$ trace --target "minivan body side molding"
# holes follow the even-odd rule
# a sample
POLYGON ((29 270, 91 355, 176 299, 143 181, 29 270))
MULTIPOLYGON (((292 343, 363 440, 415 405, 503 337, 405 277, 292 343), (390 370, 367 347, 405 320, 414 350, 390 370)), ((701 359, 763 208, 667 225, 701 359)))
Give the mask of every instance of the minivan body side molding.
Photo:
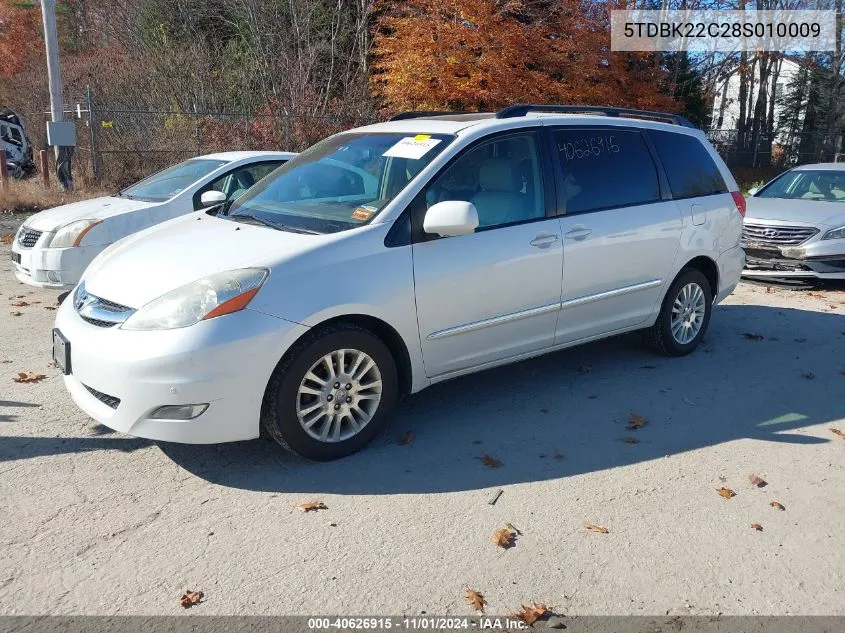
POLYGON ((561 307, 564 308, 571 307, 626 294, 637 291, 656 287, 662 285, 664 281, 663 279, 656 279, 648 281, 634 284, 610 290, 578 297, 562 302, 561 307))
POLYGON ((435 340, 455 335, 512 322, 522 319, 541 315, 556 311, 560 309, 560 303, 555 303, 506 314, 441 330, 428 334, 426 340, 435 340))
POLYGON ((652 280, 598 293, 575 298, 562 303, 555 303, 503 315, 456 326, 431 333, 426 336, 426 340, 436 340, 485 328, 499 325, 556 311, 562 308, 570 307, 626 294, 659 286, 663 284, 663 279, 652 280))

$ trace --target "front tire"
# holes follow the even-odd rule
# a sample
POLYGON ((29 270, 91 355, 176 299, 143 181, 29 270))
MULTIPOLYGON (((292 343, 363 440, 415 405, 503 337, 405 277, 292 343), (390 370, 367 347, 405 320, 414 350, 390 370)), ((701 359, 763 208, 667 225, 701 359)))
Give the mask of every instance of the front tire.
POLYGON ((267 388, 262 409, 262 425, 267 434, 288 450, 315 461, 327 461, 340 458, 360 450, 381 431, 397 398, 398 384, 396 365, 389 348, 373 333, 353 324, 340 323, 314 331, 293 347, 277 366, 267 388))
POLYGON ((701 342, 709 325, 713 304, 713 296, 709 281, 703 273, 696 269, 684 269, 671 285, 664 299, 658 319, 653 326, 642 333, 647 343, 662 353, 671 356, 682 356, 691 353, 701 342))

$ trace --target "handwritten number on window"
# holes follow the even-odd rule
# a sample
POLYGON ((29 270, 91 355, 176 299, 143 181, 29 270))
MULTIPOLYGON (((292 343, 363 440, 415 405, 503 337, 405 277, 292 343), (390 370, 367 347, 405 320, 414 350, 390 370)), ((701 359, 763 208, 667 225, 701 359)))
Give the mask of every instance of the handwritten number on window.
POLYGON ((615 135, 577 139, 579 140, 559 144, 559 150, 565 157, 567 161, 577 160, 590 157, 598 157, 602 155, 608 155, 618 153, 622 150, 616 142, 615 135))

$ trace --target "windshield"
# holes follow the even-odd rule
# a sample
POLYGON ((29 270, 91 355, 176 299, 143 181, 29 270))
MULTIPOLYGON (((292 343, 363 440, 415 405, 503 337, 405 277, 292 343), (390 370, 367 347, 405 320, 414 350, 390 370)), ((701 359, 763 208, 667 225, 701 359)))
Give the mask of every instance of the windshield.
POLYGON ((327 233, 350 229, 372 220, 393 197, 437 155, 443 150, 454 137, 445 135, 394 133, 346 133, 333 136, 313 146, 287 163, 247 192, 231 206, 229 217, 252 216, 277 227, 310 232, 327 233))
POLYGON ((845 202, 845 171, 819 170, 796 170, 783 174, 757 193, 754 197, 811 200, 822 201, 845 202))
POLYGON ((198 180, 204 177, 226 163, 226 161, 206 159, 192 159, 165 169, 121 191, 119 195, 132 199, 153 202, 165 201, 173 197, 198 180))

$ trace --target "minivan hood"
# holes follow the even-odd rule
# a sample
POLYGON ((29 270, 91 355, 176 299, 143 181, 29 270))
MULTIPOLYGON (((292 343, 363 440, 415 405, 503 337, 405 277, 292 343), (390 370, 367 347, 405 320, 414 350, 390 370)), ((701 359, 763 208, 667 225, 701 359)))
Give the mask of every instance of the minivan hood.
POLYGON ((25 223, 29 227, 42 232, 50 232, 77 220, 88 219, 105 219, 112 216, 128 212, 155 206, 162 203, 157 203, 110 196, 106 196, 64 205, 42 211, 30 217, 25 223))
POLYGON ((87 291, 96 296, 136 309, 172 290, 215 273, 253 266, 270 266, 282 260, 309 250, 324 242, 327 236, 294 233, 217 218, 200 212, 177 218, 124 238, 108 249, 87 269, 84 278, 87 291))
POLYGON ((845 224, 845 202, 834 202, 771 198, 749 197, 746 201, 746 220, 773 220, 811 224, 817 226, 840 226, 845 224))

